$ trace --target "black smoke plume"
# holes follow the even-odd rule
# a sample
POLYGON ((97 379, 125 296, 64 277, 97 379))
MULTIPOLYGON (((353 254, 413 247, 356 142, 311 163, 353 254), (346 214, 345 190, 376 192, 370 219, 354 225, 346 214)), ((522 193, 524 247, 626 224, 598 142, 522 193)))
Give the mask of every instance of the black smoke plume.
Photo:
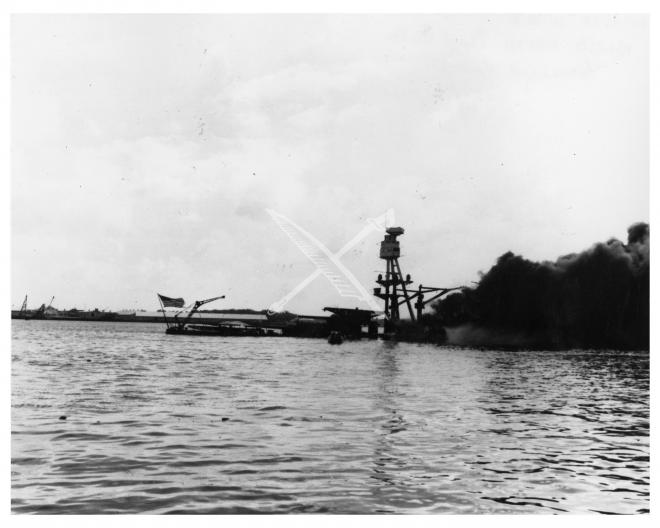
POLYGON ((649 349, 649 322, 650 239, 648 223, 636 223, 629 228, 627 245, 616 239, 596 244, 583 252, 560 257, 554 262, 533 262, 509 252, 502 255, 476 286, 451 295, 434 305, 434 315, 447 327, 450 344, 564 348, 649 349))

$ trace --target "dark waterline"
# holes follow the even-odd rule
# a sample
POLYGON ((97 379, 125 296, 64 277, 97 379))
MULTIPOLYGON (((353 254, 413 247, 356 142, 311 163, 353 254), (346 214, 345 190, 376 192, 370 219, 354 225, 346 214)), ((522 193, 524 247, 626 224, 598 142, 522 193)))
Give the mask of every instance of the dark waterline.
POLYGON ((389 342, 347 342, 336 348, 320 340, 277 338, 236 338, 165 336, 161 325, 145 324, 14 320, 12 324, 12 509, 13 513, 277 513, 300 512, 357 513, 559 513, 566 512, 647 513, 649 505, 649 357, 647 352, 589 351, 545 352, 471 350, 389 342))

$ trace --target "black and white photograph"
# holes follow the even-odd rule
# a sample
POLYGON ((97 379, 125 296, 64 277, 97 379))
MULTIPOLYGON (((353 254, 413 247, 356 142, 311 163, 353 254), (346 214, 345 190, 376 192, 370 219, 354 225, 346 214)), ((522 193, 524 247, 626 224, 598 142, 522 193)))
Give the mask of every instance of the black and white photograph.
POLYGON ((7 417, 11 474, 6 507, 10 515, 313 514, 310 523, 326 515, 504 515, 627 514, 650 518, 650 415, 651 15, 647 13, 408 12, 402 3, 398 12, 207 12, 10 12, 9 17, 7 206, 8 212, 7 417))

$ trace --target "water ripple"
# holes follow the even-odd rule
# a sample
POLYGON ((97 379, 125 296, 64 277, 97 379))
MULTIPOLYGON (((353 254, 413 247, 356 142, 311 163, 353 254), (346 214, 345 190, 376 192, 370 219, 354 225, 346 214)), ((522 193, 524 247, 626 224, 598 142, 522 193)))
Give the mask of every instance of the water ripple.
POLYGON ((38 321, 12 322, 12 512, 21 513, 72 514, 129 513, 182 514, 263 513, 649 513, 649 353, 608 351, 518 352, 460 349, 378 342, 347 342, 335 348, 319 340, 272 338, 174 338, 164 335, 161 325, 38 321))

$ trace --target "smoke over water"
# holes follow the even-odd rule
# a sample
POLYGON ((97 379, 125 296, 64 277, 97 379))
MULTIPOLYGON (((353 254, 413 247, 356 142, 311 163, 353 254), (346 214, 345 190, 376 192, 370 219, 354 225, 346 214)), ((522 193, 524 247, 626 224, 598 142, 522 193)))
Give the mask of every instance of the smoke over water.
POLYGON ((649 224, 637 223, 629 227, 627 245, 616 239, 596 244, 582 252, 562 256, 554 262, 533 262, 509 252, 499 257, 496 263, 481 279, 478 286, 451 295, 434 305, 435 314, 447 328, 449 343, 460 345, 565 348, 649 349, 649 305, 650 245, 649 224))

